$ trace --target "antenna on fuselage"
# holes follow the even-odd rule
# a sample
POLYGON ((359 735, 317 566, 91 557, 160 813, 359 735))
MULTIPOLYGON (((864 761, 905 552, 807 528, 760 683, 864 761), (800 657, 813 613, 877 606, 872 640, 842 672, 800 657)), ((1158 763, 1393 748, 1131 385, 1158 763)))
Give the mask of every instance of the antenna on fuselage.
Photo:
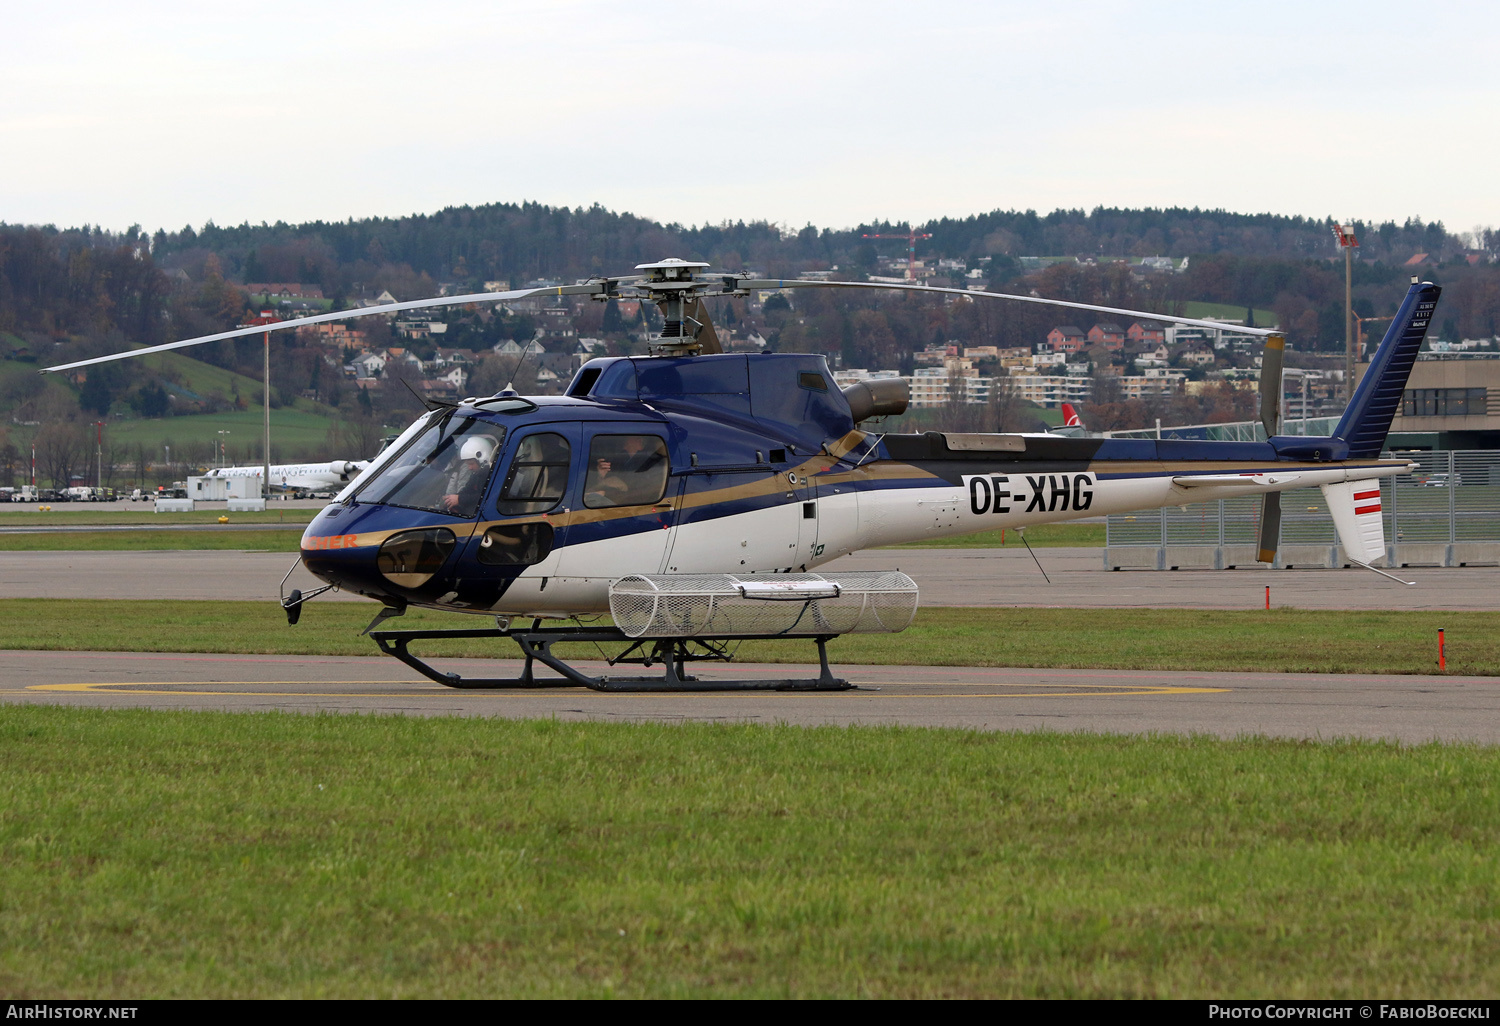
POLYGON ((515 394, 514 385, 521 369, 534 346, 540 349, 540 345, 534 337, 522 346, 522 351, 506 385, 499 394, 515 394))

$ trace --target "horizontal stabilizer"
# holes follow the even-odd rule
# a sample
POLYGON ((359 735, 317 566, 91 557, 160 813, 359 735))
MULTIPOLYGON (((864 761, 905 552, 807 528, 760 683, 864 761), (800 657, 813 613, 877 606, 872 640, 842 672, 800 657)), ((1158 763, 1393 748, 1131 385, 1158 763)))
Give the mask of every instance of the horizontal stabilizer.
POLYGON ((1224 475, 1211 475, 1178 476, 1172 478, 1172 483, 1177 486, 1186 488, 1209 487, 1233 487, 1262 488, 1287 485, 1298 480, 1300 475, 1294 474, 1254 474, 1224 475))
POLYGON ((1363 563, 1369 563, 1387 554, 1383 528, 1381 495, 1378 481, 1353 481, 1320 486, 1334 521, 1340 541, 1347 555, 1363 563))

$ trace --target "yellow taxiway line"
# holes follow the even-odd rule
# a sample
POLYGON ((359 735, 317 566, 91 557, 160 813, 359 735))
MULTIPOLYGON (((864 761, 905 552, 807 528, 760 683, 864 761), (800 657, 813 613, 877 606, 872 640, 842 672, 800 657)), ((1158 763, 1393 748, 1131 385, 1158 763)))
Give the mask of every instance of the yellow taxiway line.
MULTIPOLYGON (((24 691, 199 696, 352 698, 393 697, 390 691, 354 693, 195 690, 200 687, 220 687, 307 686, 305 681, 219 681, 215 682, 167 682, 75 683, 31 685, 24 691)), ((1051 698, 1076 697, 1127 697, 1227 693, 1229 688, 1150 685, 1086 685, 1029 683, 1015 686, 1056 688, 1049 692, 1018 692, 1006 691, 948 693, 926 691, 904 694, 883 693, 880 697, 905 699, 951 697, 1051 698), (1088 690, 1062 690, 1087 686, 1088 690)), ((494 697, 554 690, 549 688, 455 689, 421 682, 388 682, 394 689, 421 689, 419 694, 407 694, 402 697, 452 696, 456 692, 494 697)), ((1006 686, 991 683, 929 684, 921 682, 884 682, 869 682, 868 687, 965 686, 975 688, 998 688, 1006 686)), ((771 694, 777 692, 651 692, 631 691, 612 694, 644 697, 654 694, 690 695, 771 694)), ((324 683, 338 685, 369 685, 369 681, 332 681, 324 683)))

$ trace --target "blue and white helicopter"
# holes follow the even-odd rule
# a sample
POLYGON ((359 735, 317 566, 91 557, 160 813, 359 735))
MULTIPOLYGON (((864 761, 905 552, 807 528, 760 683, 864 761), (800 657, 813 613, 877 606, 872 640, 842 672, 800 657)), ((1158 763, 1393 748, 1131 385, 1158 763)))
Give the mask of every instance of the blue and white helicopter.
POLYGON ((292 624, 307 600, 330 587, 353 591, 383 605, 368 631, 383 650, 442 684, 466 688, 584 686, 603 690, 840 689, 851 686, 830 672, 824 643, 843 633, 905 629, 916 610, 917 586, 899 572, 820 574, 816 568, 854 550, 999 527, 1010 528, 1247 495, 1263 495, 1259 559, 1275 560, 1282 490, 1315 486, 1322 490, 1348 559, 1364 567, 1385 554, 1379 482, 1411 465, 1379 456, 1441 290, 1415 279, 1338 427, 1330 437, 1278 436, 1283 338, 1272 329, 1239 329, 1266 337, 1260 385, 1265 442, 1117 439, 1041 434, 879 433, 865 425, 906 410, 909 392, 900 379, 872 380, 838 390, 821 355, 723 354, 703 300, 780 288, 881 288, 1030 303, 1212 327, 1212 322, 1032 297, 901 284, 774 280, 711 272, 707 263, 667 259, 637 266, 635 274, 557 287, 444 297, 276 322, 49 368, 53 371, 371 313, 550 296, 639 299, 660 305, 665 323, 650 356, 595 359, 583 365, 562 396, 525 397, 510 391, 431 409, 388 446, 315 517, 302 537, 300 562, 326 586, 282 598, 292 624), (816 641, 822 669, 818 678, 713 682, 683 672, 689 660, 729 657, 734 641, 795 636, 816 641), (414 640, 496 637, 517 641, 526 663, 518 678, 467 679, 430 667, 407 649, 414 640), (551 650, 566 640, 624 645, 611 662, 662 663, 663 677, 590 676, 551 650), (412 606, 494 616, 493 627, 420 630, 374 629, 412 606), (609 612, 614 625, 579 622, 609 612), (537 678, 536 661, 560 676, 537 678))

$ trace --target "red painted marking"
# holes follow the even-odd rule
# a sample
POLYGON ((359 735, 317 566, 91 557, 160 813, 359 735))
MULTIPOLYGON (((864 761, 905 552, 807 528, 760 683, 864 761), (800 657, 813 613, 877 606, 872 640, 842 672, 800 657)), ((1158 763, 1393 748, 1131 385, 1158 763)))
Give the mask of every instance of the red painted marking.
POLYGON ((1383 507, 1378 503, 1362 507, 1356 507, 1355 511, 1357 515, 1363 515, 1369 513, 1379 513, 1383 507))
POLYGON ((343 535, 316 537, 304 540, 302 547, 309 550, 320 550, 334 548, 349 548, 358 547, 357 535, 343 535))
POLYGON ((1359 500, 1374 498, 1378 497, 1380 493, 1378 487, 1377 489, 1361 492, 1354 493, 1354 499, 1359 500))

